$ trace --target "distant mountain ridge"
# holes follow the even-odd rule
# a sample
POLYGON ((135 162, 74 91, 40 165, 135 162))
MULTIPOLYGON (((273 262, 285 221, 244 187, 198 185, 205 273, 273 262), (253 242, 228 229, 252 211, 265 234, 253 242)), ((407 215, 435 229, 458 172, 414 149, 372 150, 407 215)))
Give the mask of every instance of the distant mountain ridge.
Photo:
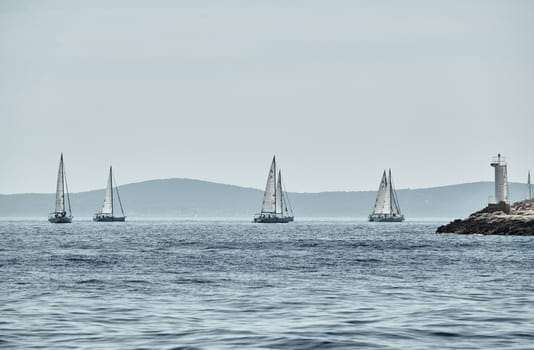
MULTIPOLYGON (((119 188, 126 215, 130 217, 228 217, 251 218, 260 209, 263 194, 262 190, 192 179, 175 178, 171 179, 152 180, 124 185, 119 188)), ((422 218, 426 217, 443 218, 462 217, 481 208, 487 204, 489 196, 493 194, 494 188, 493 182, 478 182, 419 189, 401 189, 397 191, 401 209, 408 219, 416 217, 422 218)), ((336 192, 302 193, 288 193, 297 218, 308 217, 366 217, 371 211, 375 201, 376 191, 340 191, 336 192)), ((11 194, 0 196, 0 217, 44 217, 53 210, 55 194, 11 194)), ((70 194, 74 217, 91 217, 101 207, 104 196, 104 189, 70 194)), ((526 184, 509 183, 511 201, 524 199, 526 192, 526 184)))

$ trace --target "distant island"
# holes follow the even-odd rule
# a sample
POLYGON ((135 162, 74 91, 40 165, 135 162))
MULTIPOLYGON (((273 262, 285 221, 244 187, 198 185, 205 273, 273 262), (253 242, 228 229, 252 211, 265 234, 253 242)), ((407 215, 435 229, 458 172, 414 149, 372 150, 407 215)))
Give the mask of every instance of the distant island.
POLYGON ((467 219, 458 219, 453 221, 446 225, 441 226, 437 229, 437 233, 477 234, 506 235, 534 235, 534 199, 522 201, 509 205, 504 202, 489 205, 485 208, 472 214, 467 219))
MULTIPOLYGON (((170 217, 197 218, 212 218, 217 217, 250 219, 259 210, 263 195, 263 190, 190 179, 176 178, 173 179, 152 180, 124 185, 119 187, 126 214, 129 218, 170 217)), ((493 182, 488 181, 420 189, 401 189, 397 191, 399 201, 408 220, 415 218, 441 218, 445 220, 475 211, 484 206, 489 194, 493 192, 493 182)), ((359 191, 307 193, 287 193, 297 218, 332 217, 367 218, 373 208, 376 197, 376 190, 371 191, 359 191)), ((54 208, 54 194, 20 194, 0 195, 0 217, 46 217, 54 208)), ((89 218, 101 208, 105 189, 71 194, 73 215, 77 218, 89 218)), ((524 196, 525 185, 520 183, 509 183, 510 197, 519 200, 524 196)))

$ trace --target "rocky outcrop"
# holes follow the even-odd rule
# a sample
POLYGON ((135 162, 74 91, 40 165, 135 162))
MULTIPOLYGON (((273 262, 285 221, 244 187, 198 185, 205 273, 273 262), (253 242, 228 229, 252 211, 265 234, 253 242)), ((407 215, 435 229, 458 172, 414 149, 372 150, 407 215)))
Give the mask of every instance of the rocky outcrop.
POLYGON ((468 218, 455 220, 446 225, 441 226, 437 229, 437 233, 477 234, 498 235, 534 235, 534 199, 519 202, 509 205, 503 202, 496 204, 491 204, 487 207, 470 215, 468 218))

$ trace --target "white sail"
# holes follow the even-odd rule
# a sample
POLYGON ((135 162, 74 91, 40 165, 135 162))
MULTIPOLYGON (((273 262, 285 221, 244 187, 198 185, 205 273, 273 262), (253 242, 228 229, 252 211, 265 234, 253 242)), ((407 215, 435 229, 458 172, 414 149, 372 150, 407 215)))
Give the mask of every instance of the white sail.
POLYGON ((272 162, 269 172, 265 190, 262 208, 262 213, 276 213, 276 162, 274 156, 272 162))
POLYGON ((277 184, 275 196, 275 201, 276 211, 275 209, 276 214, 278 214, 282 215, 283 213, 283 195, 282 188, 281 171, 279 171, 278 174, 277 184))
POLYGON ((389 214, 391 211, 391 192, 389 183, 387 177, 386 172, 384 171, 379 187, 376 200, 374 209, 373 214, 389 214))
POLYGON ((55 212, 57 213, 61 213, 65 212, 64 189, 65 185, 64 184, 64 172, 63 159, 63 155, 61 154, 60 162, 58 171, 57 182, 56 195, 55 212))
POLYGON ((112 173, 112 169, 110 166, 110 170, 107 185, 104 202, 103 205, 101 212, 103 214, 108 214, 112 215, 113 213, 113 194, 112 173))
POLYGON ((533 196, 532 190, 531 179, 530 171, 528 172, 527 187, 527 199, 529 200, 533 198, 532 196, 533 196))

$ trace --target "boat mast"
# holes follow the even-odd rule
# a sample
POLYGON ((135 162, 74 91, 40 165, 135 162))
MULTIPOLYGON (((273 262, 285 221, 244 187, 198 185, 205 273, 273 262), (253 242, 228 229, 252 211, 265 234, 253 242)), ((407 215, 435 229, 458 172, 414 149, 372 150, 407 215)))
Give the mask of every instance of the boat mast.
MULTIPOLYGON (((274 172, 274 213, 276 216, 277 210, 277 189, 278 185, 277 180, 277 168, 275 163, 274 172)), ((274 158, 273 156, 273 160, 274 162, 274 158)))
POLYGON ((62 191, 61 200, 63 212, 67 212, 65 210, 65 202, 64 198, 65 194, 65 177, 64 168, 63 153, 61 153, 60 165, 61 169, 62 183, 62 191))
POLYGON ((527 198, 528 200, 532 199, 532 191, 531 178, 530 171, 528 171, 528 177, 527 186, 528 184, 527 198))
POLYGON ((111 188, 111 215, 113 218, 114 214, 113 195, 113 182, 112 171, 112 167, 110 164, 110 171, 109 175, 111 188))

